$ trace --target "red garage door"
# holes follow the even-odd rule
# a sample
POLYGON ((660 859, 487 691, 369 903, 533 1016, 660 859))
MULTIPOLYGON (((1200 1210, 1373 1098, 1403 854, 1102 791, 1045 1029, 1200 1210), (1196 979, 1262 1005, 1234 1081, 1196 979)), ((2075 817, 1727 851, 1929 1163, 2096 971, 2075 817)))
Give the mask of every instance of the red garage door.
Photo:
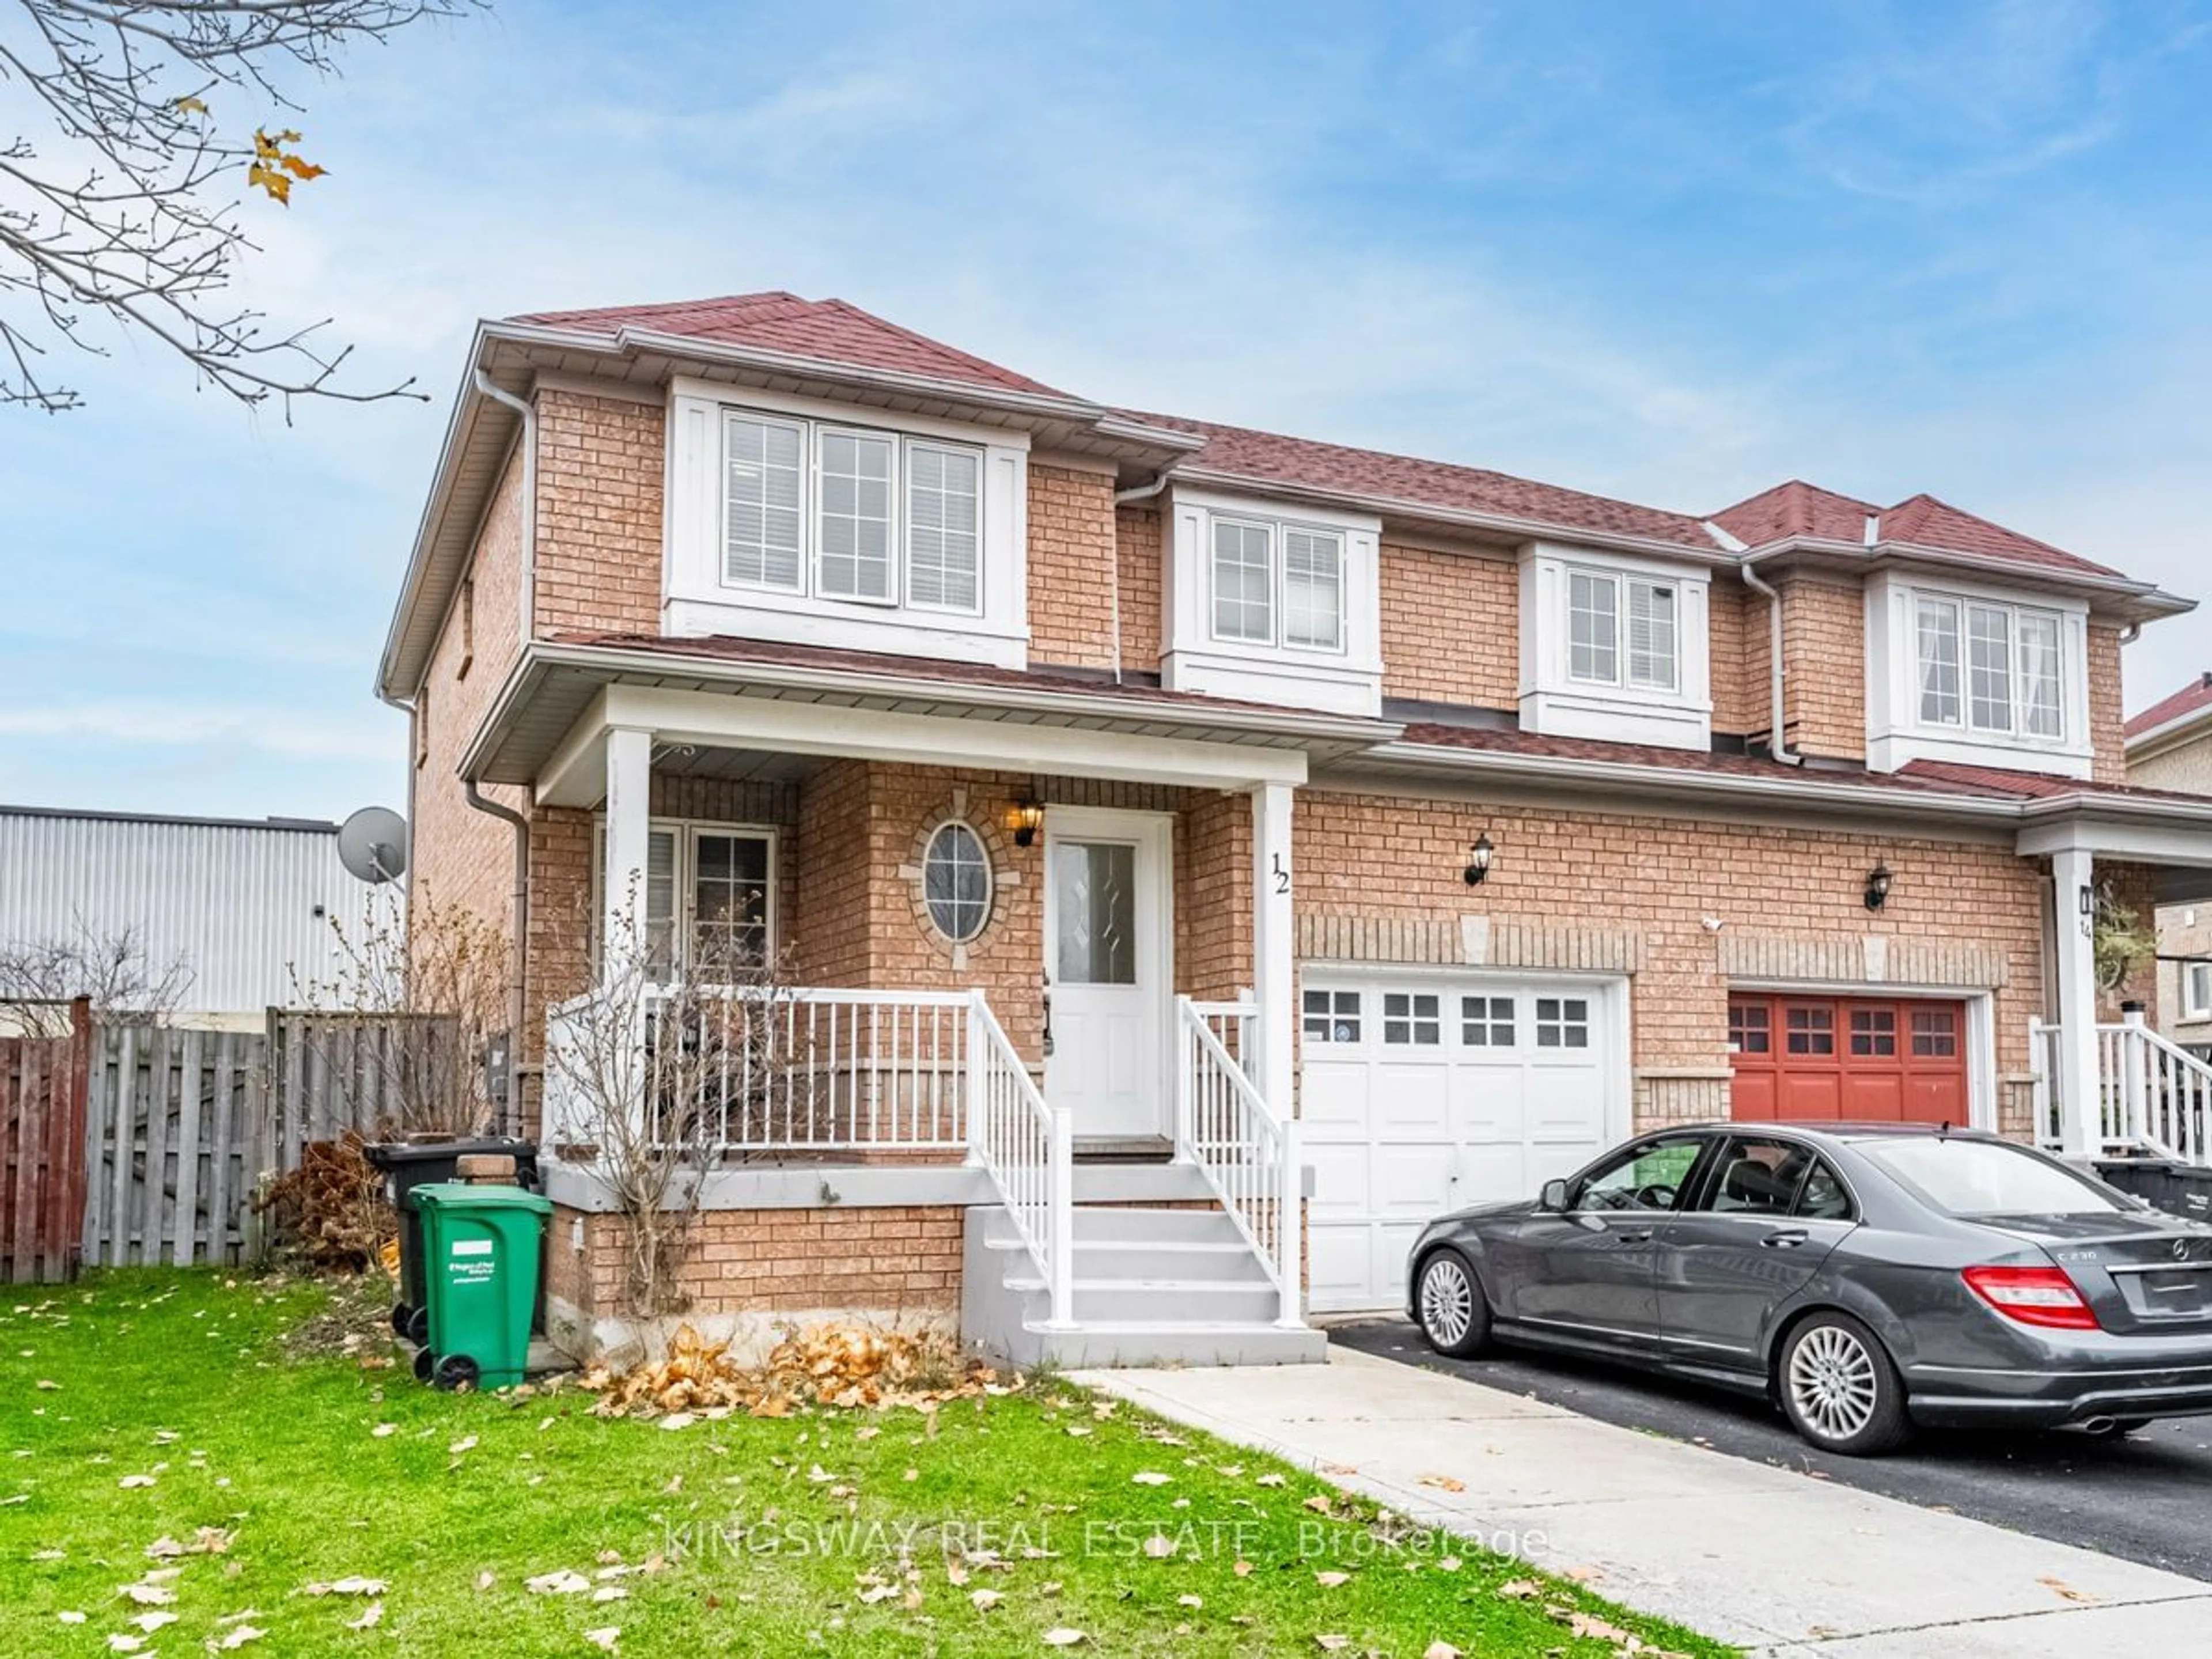
POLYGON ((1733 1071, 1732 1116, 1741 1120, 1797 1121, 1911 1121, 1967 1123, 1970 1117, 1963 1005, 1956 1002, 1739 994, 1730 999, 1729 1037, 1733 1071))

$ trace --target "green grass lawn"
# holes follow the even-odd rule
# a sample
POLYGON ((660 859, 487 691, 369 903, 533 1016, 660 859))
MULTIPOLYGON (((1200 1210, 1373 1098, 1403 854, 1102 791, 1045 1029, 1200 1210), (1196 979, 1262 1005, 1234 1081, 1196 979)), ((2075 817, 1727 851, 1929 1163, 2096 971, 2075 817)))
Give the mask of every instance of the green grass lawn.
POLYGON ((109 1655, 111 1636, 139 1638, 142 1654, 216 1651, 246 1627, 246 1654, 408 1653, 534 1655, 762 1653, 1044 1653, 1047 1632, 1083 1632, 1078 1652, 1425 1654, 1438 1642, 1480 1656, 1614 1653, 1619 1638, 1575 1636, 1572 1613, 1606 1621, 1660 1647, 1708 1656, 1723 1650, 1689 1634, 1618 1612, 1578 1588, 1431 1534, 1408 1531, 1313 1477, 1046 1380, 1014 1395, 947 1403, 934 1425, 915 1410, 705 1419, 678 1431, 592 1416, 589 1395, 441 1395, 361 1359, 391 1352, 373 1333, 378 1286, 352 1291, 205 1273, 104 1274, 66 1288, 0 1286, 0 1652, 109 1655), (149 1558, 157 1540, 196 1544, 205 1528, 229 1535, 222 1550, 149 1558), (590 1585, 577 1594, 532 1591, 527 1580, 566 1571, 590 1585), (372 1594, 307 1592, 348 1577, 386 1581, 372 1594), (148 1633, 130 1621, 148 1613, 175 1615, 148 1633))

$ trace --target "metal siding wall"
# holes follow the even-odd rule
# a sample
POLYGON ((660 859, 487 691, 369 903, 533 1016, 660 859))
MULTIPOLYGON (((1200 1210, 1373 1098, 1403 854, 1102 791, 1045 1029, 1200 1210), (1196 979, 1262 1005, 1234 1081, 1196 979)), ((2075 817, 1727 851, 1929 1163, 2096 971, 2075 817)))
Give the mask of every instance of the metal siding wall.
POLYGON ((329 979, 335 966, 330 922, 314 914, 318 905, 353 928, 361 923, 368 893, 337 861, 335 830, 0 812, 0 940, 36 940, 76 934, 81 924, 98 937, 134 928, 157 964, 182 955, 194 975, 178 1012, 192 1014, 252 1012, 297 1002, 293 969, 304 980, 329 979))

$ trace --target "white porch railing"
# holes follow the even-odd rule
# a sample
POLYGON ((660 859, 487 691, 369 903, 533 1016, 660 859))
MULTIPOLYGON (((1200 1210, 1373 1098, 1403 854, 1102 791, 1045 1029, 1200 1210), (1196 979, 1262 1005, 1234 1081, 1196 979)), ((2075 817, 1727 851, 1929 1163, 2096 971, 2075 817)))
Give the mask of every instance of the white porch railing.
POLYGON ((1019 1239, 1049 1289, 1051 1328, 1066 1329, 1073 1326, 1073 1123, 1067 1109, 1048 1107, 980 991, 969 994, 971 1018, 969 1103, 969 1144, 975 1159, 990 1176, 1019 1239))
POLYGON ((1302 1176, 1295 1122, 1273 1111, 1221 1037, 1225 1028, 1239 1034, 1239 1054, 1249 1051, 1241 1038, 1255 1011, 1249 1003, 1200 1003, 1177 998, 1178 1062, 1177 1149, 1187 1150, 1239 1231, 1259 1257, 1279 1295, 1279 1324, 1298 1327, 1302 1262, 1302 1176))
MULTIPOLYGON (((2212 1067, 2148 1028, 2138 1013, 2118 1024, 2100 1024, 2094 1029, 2098 1056, 2098 1097, 2089 1115, 2094 1142, 2107 1152, 2146 1152, 2154 1156, 2199 1164, 2212 1164, 2212 1067)), ((2046 1147, 2062 1146, 2065 1109, 2061 1059, 2066 1037, 2064 1027, 2031 1022, 2031 1062, 2038 1137, 2046 1147)))

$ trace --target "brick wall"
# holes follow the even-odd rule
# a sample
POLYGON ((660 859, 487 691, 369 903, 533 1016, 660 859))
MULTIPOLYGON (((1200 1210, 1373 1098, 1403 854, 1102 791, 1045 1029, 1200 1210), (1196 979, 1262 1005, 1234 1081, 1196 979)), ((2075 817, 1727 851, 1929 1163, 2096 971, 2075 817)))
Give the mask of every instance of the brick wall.
POLYGON ((1252 902, 1252 816, 1249 798, 1243 794, 1200 793, 1178 822, 1175 854, 1176 867, 1176 957, 1179 989, 1200 1000, 1228 1000, 1253 983, 1252 902))
POLYGON ((1380 550, 1380 620, 1385 696, 1504 710, 1517 707, 1519 684, 1519 572, 1513 561, 1383 542, 1380 550))
POLYGON ((569 630, 658 634, 662 581, 662 514, 665 416, 661 405, 568 392, 545 391, 538 393, 538 548, 534 593, 536 631, 540 637, 569 630))
POLYGON ((1121 607, 1123 666, 1148 672, 1158 672, 1164 650, 1165 623, 1164 610, 1164 557, 1160 515, 1158 511, 1133 507, 1116 509, 1115 526, 1121 586, 1121 607))
POLYGON ((2098 782, 2118 784, 2128 781, 2124 743, 2121 629, 2109 624, 2092 623, 2087 631, 2088 698, 2094 755, 2094 776, 2098 782))
POLYGON ((2041 874, 2003 847, 1649 817, 1425 801, 1302 791, 1297 817, 1302 951, 1334 955, 1345 947, 1332 930, 1358 923, 1376 932, 1371 957, 1401 947, 1415 960, 1466 961, 1474 953, 1492 966, 1629 971, 1640 1109, 1657 1117, 1711 1115, 1716 1079, 1727 1069, 1725 960, 1766 939, 1779 949, 1833 948, 1799 963, 1838 975, 1839 988, 1887 963, 1887 982, 1904 982, 1905 974, 1943 974, 1996 989, 1999 1073, 2025 1070, 2027 1022, 2041 1006, 2041 874), (1462 879, 1468 843, 1486 829, 1498 848, 1490 880, 1471 890, 1462 879), (1890 904, 1876 915, 1863 908, 1863 875, 1879 857, 1896 873, 1890 904))
POLYGON ((1745 735, 1765 731, 1771 723, 1771 691, 1767 669, 1766 606, 1739 580, 1717 573, 1709 589, 1710 641, 1710 674, 1713 704, 1712 727, 1716 733, 1745 735), (1759 634, 1755 663, 1750 634, 1755 625, 1759 634))
POLYGON ((1811 577, 1796 577, 1777 584, 1783 596, 1785 710, 1790 743, 1800 753, 1818 757, 1864 760, 1866 731, 1864 592, 1861 584, 1842 585, 1811 577))
MULTIPOLYGON (((787 1208, 717 1211, 702 1213, 680 1282, 696 1315, 737 1313, 799 1314, 829 1310, 884 1314, 942 1313, 957 1310, 960 1294, 964 1210, 957 1205, 807 1209, 787 1208)), ((556 1208, 550 1233, 548 1291, 592 1317, 620 1316, 628 1310, 622 1223, 613 1215, 587 1214, 556 1208), (573 1247, 573 1225, 584 1223, 585 1249, 573 1247)))
MULTIPOLYGON (((1030 658, 1035 663, 1110 669, 1113 665, 1113 583, 1120 559, 1113 476, 1032 461, 1028 469, 1028 562, 1030 658)), ((1127 637, 1129 595, 1122 594, 1124 638, 1127 637)))

